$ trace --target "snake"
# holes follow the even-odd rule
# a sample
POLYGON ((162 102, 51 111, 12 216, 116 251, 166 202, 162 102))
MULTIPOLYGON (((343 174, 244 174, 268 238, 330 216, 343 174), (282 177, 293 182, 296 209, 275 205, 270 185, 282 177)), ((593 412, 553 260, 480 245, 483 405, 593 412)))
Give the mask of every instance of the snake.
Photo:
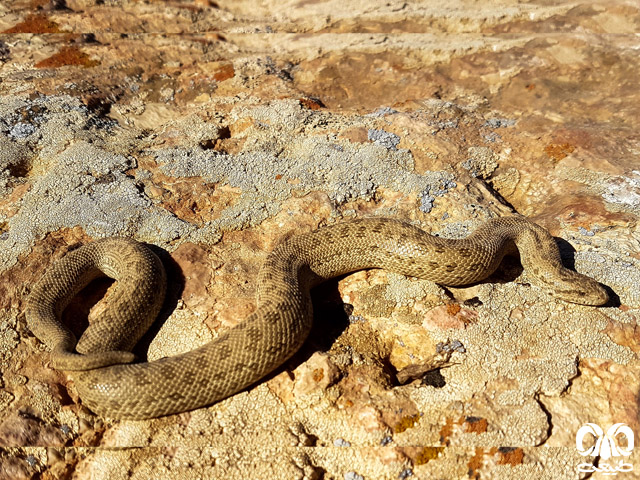
POLYGON ((467 238, 453 239, 431 235, 407 222, 390 218, 361 218, 325 226, 311 232, 294 235, 278 244, 267 256, 257 276, 256 310, 236 325, 202 346, 182 354, 136 364, 132 349, 160 313, 168 282, 162 263, 147 245, 126 237, 112 237, 91 242, 69 252, 48 269, 33 287, 26 301, 25 318, 32 333, 51 349, 52 367, 70 373, 82 403, 99 416, 117 419, 147 419, 185 412, 211 405, 252 386, 286 362, 303 344, 312 326, 313 311, 310 292, 313 287, 331 278, 361 270, 374 268, 431 281, 444 286, 464 286, 483 281, 496 270, 505 255, 517 252, 530 283, 560 300, 584 305, 599 306, 609 301, 606 289, 594 279, 564 267, 556 241, 547 230, 524 217, 516 215, 493 218, 480 225, 467 238), (105 308, 78 339, 61 320, 61 314, 74 296, 99 275, 116 279, 108 292, 105 308))

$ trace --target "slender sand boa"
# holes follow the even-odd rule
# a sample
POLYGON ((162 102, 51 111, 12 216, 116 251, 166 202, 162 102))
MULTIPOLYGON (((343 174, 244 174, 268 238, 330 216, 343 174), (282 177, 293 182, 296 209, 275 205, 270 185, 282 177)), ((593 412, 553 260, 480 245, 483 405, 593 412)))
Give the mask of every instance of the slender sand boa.
POLYGON ((294 237, 277 246, 265 261, 258 278, 257 310, 244 321, 208 344, 184 354, 145 363, 129 363, 135 359, 129 351, 158 315, 165 293, 165 275, 161 262, 147 247, 130 239, 113 238, 96 241, 71 252, 49 269, 33 289, 27 301, 26 318, 33 333, 51 348, 54 367, 75 372, 74 379, 82 401, 100 415, 116 418, 151 418, 190 410, 209 405, 253 384, 285 362, 304 342, 313 322, 309 289, 326 279, 362 269, 379 268, 452 286, 478 282, 494 272, 506 252, 516 244, 523 266, 534 283, 561 300, 588 305, 605 304, 609 297, 602 286, 589 277, 564 268, 554 239, 545 229, 520 217, 505 217, 488 221, 465 239, 456 240, 434 237, 409 224, 390 219, 374 218, 355 220, 294 237), (60 315, 73 296, 91 280, 104 274, 117 280, 109 297, 110 305, 99 321, 92 323, 77 343, 75 337, 60 321, 60 315))

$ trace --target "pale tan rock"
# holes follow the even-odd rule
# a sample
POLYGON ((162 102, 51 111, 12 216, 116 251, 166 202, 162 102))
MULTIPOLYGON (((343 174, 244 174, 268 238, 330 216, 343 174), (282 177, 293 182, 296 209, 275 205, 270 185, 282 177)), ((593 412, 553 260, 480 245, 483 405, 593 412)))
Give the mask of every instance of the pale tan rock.
POLYGON ((297 396, 310 394, 323 391, 337 380, 339 373, 338 368, 333 364, 328 356, 323 354, 315 353, 306 362, 293 372, 295 377, 293 394, 297 396))

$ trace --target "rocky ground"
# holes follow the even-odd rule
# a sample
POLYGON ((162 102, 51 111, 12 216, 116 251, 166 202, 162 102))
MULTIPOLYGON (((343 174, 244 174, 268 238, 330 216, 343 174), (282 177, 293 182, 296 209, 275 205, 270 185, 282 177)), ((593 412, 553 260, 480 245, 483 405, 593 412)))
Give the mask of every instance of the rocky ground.
MULTIPOLYGON (((631 0, 471 2, 205 0, 164 2, 68 0, 9 0, 0 5, 0 394, 0 477, 10 479, 408 479, 545 479, 612 478, 580 470, 579 463, 618 464, 621 458, 582 457, 576 449, 575 434, 586 421, 604 428, 623 422, 639 435, 640 344, 636 330, 640 309, 640 53, 640 6, 631 0), (530 218, 558 237, 565 263, 609 287, 613 302, 604 307, 583 307, 556 300, 530 285, 517 262, 509 262, 487 282, 457 290, 381 271, 360 272, 321 286, 314 294, 316 327, 309 341, 293 359, 260 384, 211 407, 151 421, 118 421, 93 415, 77 397, 71 377, 51 369, 48 351, 29 331, 24 320, 24 298, 49 265, 70 249, 103 236, 124 235, 158 246, 171 276, 167 318, 147 342, 149 359, 174 355, 208 342, 253 312, 256 274, 267 253, 284 237, 354 217, 381 215, 404 219, 443 237, 463 237, 488 218, 517 212, 530 218), (427 366, 428 374, 402 385, 395 373, 410 365, 427 366)), ((92 285, 66 312, 67 318, 85 315, 109 284, 92 285)), ((616 478, 640 478, 640 455, 623 458, 633 469, 616 478)))

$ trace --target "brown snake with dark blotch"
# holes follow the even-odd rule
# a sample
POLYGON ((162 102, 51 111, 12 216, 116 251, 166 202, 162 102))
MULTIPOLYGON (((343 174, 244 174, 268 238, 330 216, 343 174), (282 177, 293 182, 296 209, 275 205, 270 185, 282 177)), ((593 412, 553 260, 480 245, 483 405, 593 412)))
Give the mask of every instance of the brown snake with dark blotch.
POLYGON ((135 357, 130 351, 158 315, 164 298, 166 279, 161 262, 147 247, 131 239, 113 238, 99 240, 72 251, 51 267, 34 287, 26 302, 26 319, 32 332, 51 348, 54 368, 72 372, 80 399, 92 410, 105 417, 143 419, 187 411, 209 405, 236 393, 260 380, 292 356, 306 339, 312 324, 311 288, 327 279, 363 269, 378 268, 451 286, 465 285, 480 281, 495 271, 506 252, 517 246, 523 266, 532 282, 557 298, 584 305, 603 305, 609 298, 603 287, 593 279, 565 268, 553 237, 543 228, 521 217, 490 219, 465 239, 448 239, 432 236, 407 223, 391 219, 370 218, 341 223, 290 238, 276 247, 268 256, 260 271, 257 282, 257 310, 244 321, 207 344, 184 354, 143 363, 131 363, 135 357), (90 325, 77 343, 74 335, 60 320, 61 314, 72 298, 93 279, 102 274, 117 280, 110 292, 108 306, 99 319, 90 325))

